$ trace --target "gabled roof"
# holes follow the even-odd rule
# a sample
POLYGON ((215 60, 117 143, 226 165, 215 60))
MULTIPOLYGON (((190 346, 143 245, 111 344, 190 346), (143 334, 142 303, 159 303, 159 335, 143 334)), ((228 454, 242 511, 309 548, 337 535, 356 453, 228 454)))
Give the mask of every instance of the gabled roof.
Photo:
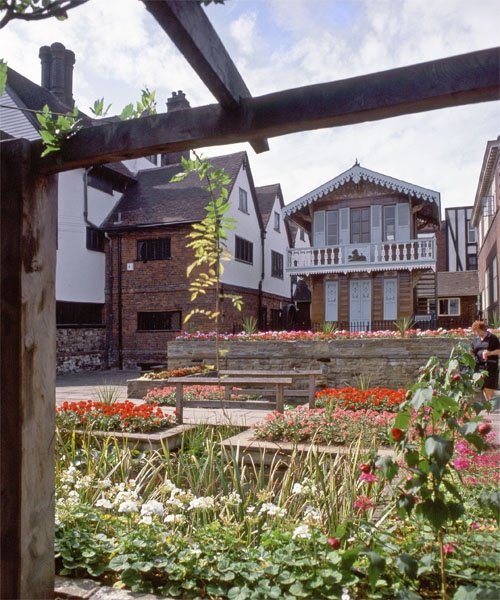
MULTIPOLYGON (((33 111, 41 111, 44 105, 48 105, 52 112, 64 114, 68 113, 71 109, 61 102, 56 96, 46 89, 23 76, 16 71, 9 67, 7 71, 7 78, 6 93, 17 108, 29 110, 20 111, 26 118, 34 129, 38 131, 40 126, 33 111)), ((5 121, 4 116, 8 117, 9 113, 20 113, 11 109, 0 109, 2 112, 2 125, 5 121)), ((85 125, 89 125, 93 122, 89 117, 81 113, 81 117, 85 125)), ((18 122, 12 124, 15 130, 6 132, 16 137, 19 135, 15 129, 21 124, 18 122)), ((21 126, 20 132, 24 132, 24 128, 21 126)))
POLYGON ((494 168, 500 152, 500 136, 498 136, 496 140, 491 140, 487 142, 477 188, 474 203, 473 211, 471 219, 473 226, 477 227, 484 207, 483 204, 483 198, 489 195, 489 190, 494 172, 494 168))
MULTIPOLYGON (((198 175, 193 173, 181 182, 175 183, 170 183, 171 178, 182 170, 179 163, 162 167, 142 170, 136 174, 136 182, 130 186, 101 225, 105 230, 130 229, 141 227, 190 223, 201 221, 206 215, 205 207, 209 201, 209 197, 204 187, 206 183, 200 181, 198 175)), ((248 169, 248 162, 246 152, 239 152, 233 154, 207 158, 217 168, 223 168, 231 179, 231 190, 242 166, 248 169)), ((252 187, 251 175, 248 170, 249 180, 252 187)))
MULTIPOLYGON (((264 226, 267 229, 272 214, 275 201, 277 197, 281 215, 284 207, 284 202, 281 187, 279 183, 263 186, 255 187, 256 192, 257 202, 262 218, 264 226)), ((287 219, 283 219, 285 229, 289 245, 292 245, 293 238, 289 220, 287 219)))
POLYGON ((331 192, 350 182, 357 184, 363 181, 366 181, 374 184, 415 198, 434 203, 439 210, 440 208, 440 196, 439 192, 425 188, 373 171, 361 166, 357 161, 354 166, 336 177, 301 197, 285 207, 284 214, 289 216, 307 206, 331 192))

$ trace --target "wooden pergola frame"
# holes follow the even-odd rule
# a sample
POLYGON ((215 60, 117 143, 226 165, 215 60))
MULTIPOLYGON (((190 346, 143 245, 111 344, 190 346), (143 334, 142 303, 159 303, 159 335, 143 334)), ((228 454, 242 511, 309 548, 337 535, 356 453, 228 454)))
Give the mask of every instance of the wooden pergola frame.
POLYGON ((219 103, 125 122, 107 123, 84 129, 63 144, 60 152, 41 159, 41 143, 18 139, 1 141, 1 193, 0 216, 1 268, 0 375, 1 408, 0 419, 1 541, 0 598, 52 598, 54 586, 53 530, 54 524, 54 417, 56 360, 55 281, 57 202, 57 172, 152 154, 248 141, 257 153, 268 150, 268 138, 296 132, 363 122, 436 109, 499 99, 500 48, 495 48, 358 77, 283 91, 253 98, 201 7, 197 3, 174 0, 141 0, 160 25, 167 32, 219 103))

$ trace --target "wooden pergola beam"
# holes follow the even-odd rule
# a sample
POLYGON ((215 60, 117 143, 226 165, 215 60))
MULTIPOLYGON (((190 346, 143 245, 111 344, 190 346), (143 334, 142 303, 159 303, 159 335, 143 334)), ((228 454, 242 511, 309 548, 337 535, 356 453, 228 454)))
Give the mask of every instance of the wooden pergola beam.
MULTIPOLYGON (((186 0, 142 0, 147 9, 185 57, 203 82, 220 104, 222 108, 229 112, 238 111, 241 107, 241 99, 250 98, 251 94, 239 72, 201 6, 196 2, 186 2, 186 0)), ((266 139, 254 139, 250 142, 256 153, 270 150, 266 139)))
MULTIPOLYGON (((240 111, 228 113, 218 105, 210 105, 122 122, 107 123, 82 130, 62 144, 61 152, 39 160, 35 167, 46 173, 57 172, 156 153, 169 152, 255 140, 315 129, 335 127, 449 107, 498 100, 500 96, 500 48, 494 48, 333 82, 287 90, 244 100, 240 111)), ((39 156, 40 142, 34 142, 34 156, 39 156)))

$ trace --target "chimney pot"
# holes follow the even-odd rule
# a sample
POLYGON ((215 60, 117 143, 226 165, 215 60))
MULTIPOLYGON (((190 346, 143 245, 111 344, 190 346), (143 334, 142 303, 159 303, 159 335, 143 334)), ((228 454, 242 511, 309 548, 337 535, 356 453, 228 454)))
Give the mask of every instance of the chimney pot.
POLYGON ((39 50, 39 57, 41 61, 41 85, 52 93, 63 103, 67 106, 73 108, 74 102, 72 94, 73 78, 73 66, 75 62, 75 56, 73 52, 66 49, 62 43, 56 42, 48 46, 42 46, 39 50))

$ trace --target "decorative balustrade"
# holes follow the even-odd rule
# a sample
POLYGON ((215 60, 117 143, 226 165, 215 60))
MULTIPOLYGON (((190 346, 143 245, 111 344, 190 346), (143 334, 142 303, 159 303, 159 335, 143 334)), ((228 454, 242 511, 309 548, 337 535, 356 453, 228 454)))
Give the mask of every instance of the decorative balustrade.
POLYGON ((364 243, 335 246, 288 249, 287 270, 291 273, 307 273, 361 271, 368 271, 376 269, 387 269, 425 267, 435 267, 436 259, 436 240, 434 236, 429 238, 404 241, 392 241, 372 243, 364 243))

